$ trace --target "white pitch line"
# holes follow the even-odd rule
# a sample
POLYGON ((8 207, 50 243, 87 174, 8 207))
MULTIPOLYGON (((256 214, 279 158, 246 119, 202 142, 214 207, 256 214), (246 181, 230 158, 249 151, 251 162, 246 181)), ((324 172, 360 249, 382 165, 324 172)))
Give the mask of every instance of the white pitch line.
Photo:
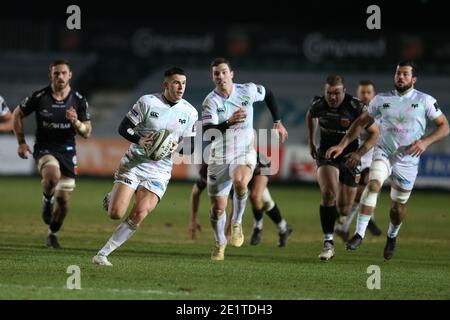
MULTIPOLYGON (((127 289, 107 288, 84 288, 82 287, 79 291, 92 291, 94 292, 98 291, 102 292, 121 293, 134 293, 146 295, 160 295, 164 294, 173 295, 189 295, 189 292, 173 292, 167 291, 167 292, 159 290, 150 290, 152 289, 146 290, 127 289)), ((65 287, 39 286, 31 285, 27 286, 14 284, 0 284, 0 288, 7 288, 26 289, 30 289, 59 290, 77 291, 79 290, 74 289, 72 290, 65 287)))
MULTIPOLYGON (((45 286, 27 285, 29 286, 14 284, 4 284, 0 283, 0 288, 9 288, 24 289, 28 290, 32 289, 55 290, 79 291, 78 292, 84 291, 99 292, 122 293, 132 293, 146 295, 161 295, 165 294, 173 296, 180 295, 187 296, 191 293, 182 291, 178 292, 165 291, 148 289, 148 290, 125 289, 109 288, 86 288, 82 287, 80 290, 74 289, 68 289, 64 286, 58 287, 49 286, 45 286)), ((226 295, 208 294, 209 299, 227 299, 226 295)), ((312 298, 296 297, 298 298, 292 298, 292 300, 312 300, 312 298)), ((256 297, 249 299, 254 299, 259 300, 263 298, 259 295, 254 296, 256 297)))

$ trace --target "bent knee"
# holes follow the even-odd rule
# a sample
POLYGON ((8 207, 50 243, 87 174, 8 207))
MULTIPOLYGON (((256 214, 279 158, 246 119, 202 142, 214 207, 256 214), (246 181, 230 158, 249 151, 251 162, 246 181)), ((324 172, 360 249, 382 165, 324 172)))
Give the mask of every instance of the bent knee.
POLYGON ((114 220, 122 219, 126 212, 126 209, 128 209, 121 206, 110 206, 108 212, 109 217, 114 220))
POLYGON ((381 183, 377 180, 371 180, 367 185, 368 191, 374 193, 379 193, 381 189, 381 183))
POLYGON ((334 203, 334 202, 336 198, 335 192, 334 192, 331 190, 326 190, 322 192, 322 199, 325 204, 334 203))
POLYGON ((243 179, 240 179, 233 181, 233 187, 236 194, 241 195, 245 194, 247 191, 247 185, 245 180, 243 179))
POLYGON ((216 219, 220 217, 225 213, 225 209, 223 208, 213 207, 211 210, 211 217, 216 219))

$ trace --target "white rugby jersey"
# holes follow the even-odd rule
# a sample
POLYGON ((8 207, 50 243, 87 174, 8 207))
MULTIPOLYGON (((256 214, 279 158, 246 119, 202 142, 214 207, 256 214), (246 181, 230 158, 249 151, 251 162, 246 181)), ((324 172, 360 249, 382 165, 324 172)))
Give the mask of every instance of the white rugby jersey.
POLYGON ((394 156, 405 161, 418 164, 420 157, 413 157, 405 153, 411 144, 422 137, 425 132, 427 119, 433 120, 440 116, 442 113, 437 104, 436 99, 429 95, 412 88, 409 92, 402 96, 399 95, 396 90, 376 95, 369 105, 368 112, 371 117, 378 120, 380 128, 380 138, 377 145, 380 148, 390 157, 394 156))
MULTIPOLYGON (((135 126, 134 131, 141 136, 145 135, 151 132, 163 129, 169 130, 178 143, 182 137, 190 137, 195 136, 196 132, 195 128, 195 124, 198 119, 198 112, 190 103, 183 99, 171 107, 165 99, 162 93, 157 93, 143 96, 136 102, 130 111, 126 115, 135 126)), ((158 161, 153 161, 146 157, 143 149, 140 145, 132 143, 127 152, 133 159, 142 163, 149 162, 156 171, 170 172, 172 168, 172 160, 170 156, 158 161)))
POLYGON ((224 135, 217 137, 211 144, 210 154, 211 160, 224 161, 229 161, 250 150, 254 149, 253 142, 254 138, 253 123, 253 103, 264 100, 266 92, 264 86, 251 83, 244 84, 233 84, 231 95, 227 99, 214 90, 208 94, 203 103, 202 122, 203 125, 210 124, 216 125, 228 120, 232 115, 236 111, 241 107, 245 109, 247 115, 245 121, 241 123, 237 123, 231 126, 224 135))
POLYGON ((9 112, 9 108, 8 108, 4 99, 1 95, 0 98, 0 116, 4 116, 5 115, 9 112))

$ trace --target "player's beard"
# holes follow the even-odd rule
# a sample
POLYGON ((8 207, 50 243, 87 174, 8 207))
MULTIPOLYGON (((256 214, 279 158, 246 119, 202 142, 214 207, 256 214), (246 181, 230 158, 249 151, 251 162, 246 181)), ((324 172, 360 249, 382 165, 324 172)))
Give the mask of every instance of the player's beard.
POLYGON ((67 82, 60 82, 56 81, 55 83, 54 81, 54 87, 56 91, 61 91, 65 89, 68 85, 69 84, 68 80, 67 82))
POLYGON ((398 86, 395 82, 395 89, 396 87, 397 92, 402 93, 403 93, 407 91, 413 86, 412 81, 408 83, 403 85, 402 87, 398 86))

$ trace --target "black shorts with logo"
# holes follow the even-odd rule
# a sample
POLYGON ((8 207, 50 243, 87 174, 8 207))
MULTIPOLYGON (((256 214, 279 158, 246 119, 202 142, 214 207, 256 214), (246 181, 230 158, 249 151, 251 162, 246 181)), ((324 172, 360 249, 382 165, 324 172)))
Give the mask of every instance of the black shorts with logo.
POLYGON ((326 159, 324 155, 325 155, 325 151, 318 149, 318 158, 316 161, 317 167, 325 165, 330 165, 336 167, 339 171, 339 181, 343 184, 352 187, 357 187, 357 183, 358 183, 360 179, 360 175, 358 169, 351 169, 345 164, 346 160, 344 157, 346 155, 341 155, 335 159, 326 159))
POLYGON ((61 174, 67 177, 72 178, 76 178, 77 170, 77 160, 75 147, 67 146, 69 147, 60 147, 44 146, 35 144, 33 154, 36 164, 37 164, 40 158, 46 155, 52 155, 58 160, 60 167, 61 174))

